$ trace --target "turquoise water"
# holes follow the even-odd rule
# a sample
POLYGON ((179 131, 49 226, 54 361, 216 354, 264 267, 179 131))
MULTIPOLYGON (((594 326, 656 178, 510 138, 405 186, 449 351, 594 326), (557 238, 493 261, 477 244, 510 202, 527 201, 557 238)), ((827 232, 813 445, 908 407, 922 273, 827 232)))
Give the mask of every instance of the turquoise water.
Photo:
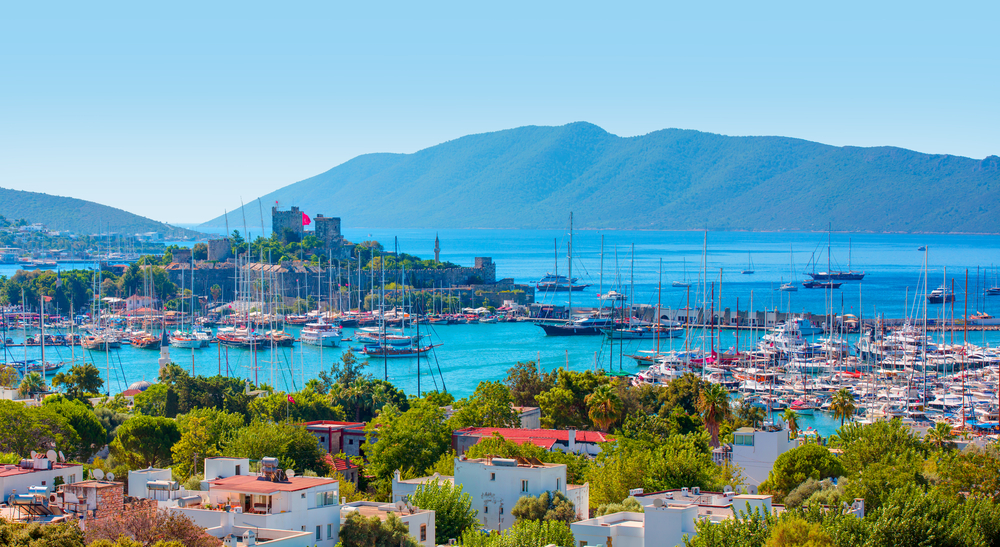
MULTIPOLYGON (((964 269, 970 268, 970 309, 1000 315, 1000 297, 978 297, 984 285, 993 286, 992 270, 975 290, 976 265, 987 269, 1000 260, 1000 238, 993 236, 865 234, 833 234, 834 269, 847 269, 848 237, 852 242, 852 268, 869 273, 862 283, 846 283, 839 292, 801 290, 784 294, 773 289, 789 276, 789 245, 794 249, 795 281, 800 281, 811 252, 824 254, 819 270, 826 270, 826 233, 754 233, 738 232, 708 234, 708 281, 716 281, 716 308, 748 308, 752 299, 754 310, 773 309, 824 313, 831 301, 838 314, 842 303, 846 313, 884 314, 890 318, 912 314, 923 296, 914 294, 921 281, 924 255, 916 247, 928 244, 930 288, 939 286, 946 266, 949 279, 956 277, 957 316, 961 316, 964 296, 964 269), (744 276, 738 272, 747 267, 749 250, 756 274, 744 276)), ((515 362, 538 359, 546 371, 563 365, 577 371, 595 367, 636 372, 634 362, 619 355, 655 347, 655 341, 628 341, 612 350, 603 337, 546 337, 541 329, 529 323, 434 326, 431 341, 442 344, 429 361, 421 359, 420 388, 426 390, 445 387, 459 398, 470 394, 481 380, 500 380, 515 362)), ((611 289, 617 278, 627 288, 632 278, 631 244, 635 242, 635 303, 656 305, 659 260, 663 258, 662 306, 677 308, 685 305, 686 291, 668 285, 684 277, 685 258, 693 306, 700 306, 701 288, 697 288, 704 234, 697 232, 636 232, 604 232, 604 291, 611 289)), ((553 238, 559 238, 560 257, 559 272, 564 274, 566 234, 558 231, 440 230, 442 259, 470 266, 475 256, 491 256, 497 265, 497 276, 528 283, 553 270, 553 238)), ((274 351, 257 351, 257 379, 284 389, 296 389, 340 356, 342 349, 301 346, 274 351)), ((101 352, 75 354, 109 373, 111 393, 123 390, 133 381, 156 379, 158 352, 126 347, 108 356, 101 352)), ((574 305, 596 306, 601 281, 600 232, 576 232, 573 275, 594 286, 574 296, 574 305)), ((250 351, 212 347, 193 351, 193 367, 196 374, 226 374, 254 378, 250 351)), ((346 236, 353 241, 377 238, 390 250, 397 235, 402 252, 432 257, 435 230, 347 230, 346 236)), ((417 391, 417 362, 414 358, 372 362, 370 372, 377 377, 386 377, 409 394, 417 391)), ((827 416, 801 417, 802 427, 815 426, 823 436, 829 435, 837 424, 827 416)), ((172 360, 187 368, 192 368, 192 350, 170 349, 172 360)), ((974 343, 998 344, 1000 336, 993 332, 969 334, 974 343)), ((70 359, 69 348, 49 348, 46 360, 70 359)), ((711 347, 708 339, 696 330, 690 342, 693 347, 711 347)), ((4 359, 23 359, 25 348, 9 348, 4 359)), ((733 331, 721 334, 722 348, 734 346, 733 331)), ((661 348, 682 348, 683 339, 661 341, 661 348)), ((565 303, 566 294, 538 298, 565 303)), ((38 348, 27 348, 27 358, 37 358, 38 348)), ((741 331, 741 347, 748 347, 747 331, 741 331)), ((928 316, 940 315, 941 306, 931 306, 928 316)))

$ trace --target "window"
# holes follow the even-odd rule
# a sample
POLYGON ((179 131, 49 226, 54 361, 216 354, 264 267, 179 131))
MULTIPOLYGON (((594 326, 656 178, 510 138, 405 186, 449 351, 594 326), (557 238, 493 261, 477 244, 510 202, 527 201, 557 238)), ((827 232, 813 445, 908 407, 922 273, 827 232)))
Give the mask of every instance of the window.
POLYGON ((320 436, 320 440, 321 444, 322 442, 326 442, 326 440, 324 436, 320 436))
POLYGON ((68 484, 72 484, 76 482, 75 474, 71 474, 68 482, 70 483, 68 484))
POLYGON ((427 525, 425 524, 421 524, 420 527, 420 541, 426 541, 427 539, 427 525))
POLYGON ((348 443, 349 445, 353 445, 354 444, 354 440, 352 439, 350 439, 348 443))
POLYGON ((327 524, 327 539, 333 539, 333 525, 331 524, 327 524))
POLYGON ((751 434, 734 434, 734 444, 741 446, 754 446, 754 436, 751 434))
POLYGON ((317 541, 322 540, 321 530, 321 526, 318 524, 315 528, 315 538, 317 541))
POLYGON ((235 468, 235 475, 241 475, 241 465, 236 465, 235 468))
POLYGON ((46 481, 41 481, 41 486, 45 486, 46 485, 46 481))
POLYGON ((491 481, 495 481, 495 473, 491 473, 490 480, 491 481))
POLYGON ((302 493, 301 496, 302 499, 305 499, 306 495, 305 493, 302 493))
POLYGON ((556 483, 556 489, 557 491, 561 490, 561 479, 559 478, 557 478, 556 483))
POLYGON ((484 506, 484 514, 488 514, 488 506, 484 506))
POLYGON ((499 509, 499 514, 502 515, 503 515, 503 509, 502 505, 499 509))
POLYGON ((522 480, 521 483, 521 492, 528 492, 528 480, 522 480))

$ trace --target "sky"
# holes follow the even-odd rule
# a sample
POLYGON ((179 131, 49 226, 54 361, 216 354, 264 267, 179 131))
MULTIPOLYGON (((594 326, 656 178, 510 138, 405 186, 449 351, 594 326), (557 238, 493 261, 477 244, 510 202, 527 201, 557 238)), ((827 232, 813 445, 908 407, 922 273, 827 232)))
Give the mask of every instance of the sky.
POLYGON ((666 128, 685 128, 729 135, 782 135, 837 145, 891 146, 979 158, 1000 153, 1000 37, 994 26, 1000 15, 999 2, 556 2, 186 2, 8 2, 0 6, 0 186, 82 198, 172 223, 201 223, 276 189, 327 170, 358 155, 373 152, 409 153, 462 136, 523 126, 591 122, 618 136, 635 136, 666 128))

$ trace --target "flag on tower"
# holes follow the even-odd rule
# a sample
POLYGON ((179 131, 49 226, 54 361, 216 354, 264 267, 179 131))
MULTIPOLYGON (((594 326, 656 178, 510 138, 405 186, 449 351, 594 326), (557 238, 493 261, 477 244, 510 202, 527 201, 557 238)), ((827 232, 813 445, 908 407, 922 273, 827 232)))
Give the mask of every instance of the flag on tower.
POLYGON ((302 222, 303 226, 311 224, 311 220, 309 216, 304 213, 302 213, 302 222))

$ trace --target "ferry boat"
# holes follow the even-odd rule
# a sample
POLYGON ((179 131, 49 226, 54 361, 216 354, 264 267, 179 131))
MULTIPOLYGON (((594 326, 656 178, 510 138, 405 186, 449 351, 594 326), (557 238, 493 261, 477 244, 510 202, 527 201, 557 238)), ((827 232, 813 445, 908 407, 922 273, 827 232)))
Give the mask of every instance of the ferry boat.
POLYGON ((307 323, 300 333, 300 341, 305 344, 327 347, 339 347, 342 335, 341 331, 333 325, 321 321, 317 323, 307 323))
POLYGON ((543 278, 536 283, 536 290, 542 292, 556 291, 555 292, 581 291, 590 286, 589 284, 577 284, 578 278, 569 279, 565 276, 547 273, 543 278))

